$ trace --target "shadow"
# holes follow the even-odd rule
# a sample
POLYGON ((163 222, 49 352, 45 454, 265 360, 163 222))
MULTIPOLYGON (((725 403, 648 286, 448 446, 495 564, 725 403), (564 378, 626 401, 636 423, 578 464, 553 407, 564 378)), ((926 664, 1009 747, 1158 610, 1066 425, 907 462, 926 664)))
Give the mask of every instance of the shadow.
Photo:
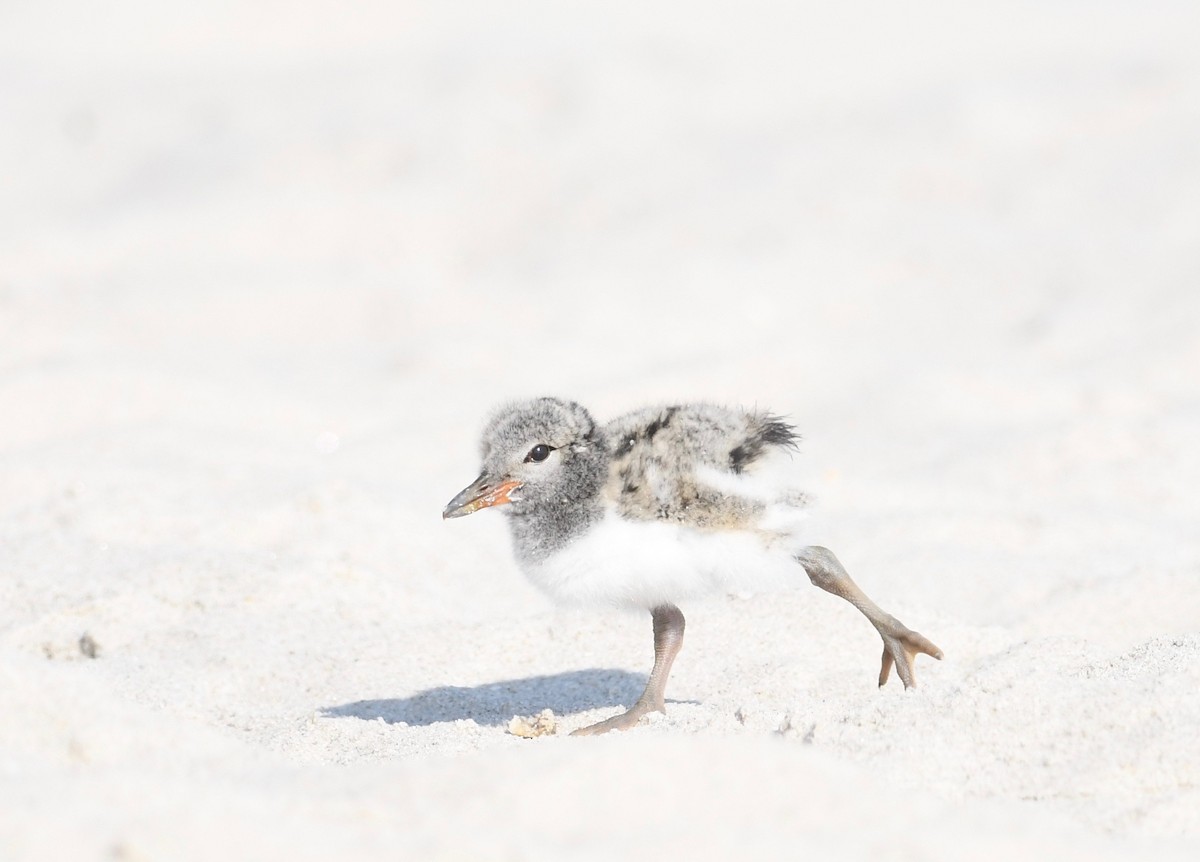
POLYGON ((557 674, 502 681, 467 687, 443 686, 422 691, 403 699, 365 700, 321 709, 325 717, 350 717, 419 726, 470 718, 480 725, 494 726, 505 725, 515 715, 532 715, 547 707, 560 716, 605 707, 631 705, 641 693, 646 681, 646 675, 611 669, 588 669, 557 674))

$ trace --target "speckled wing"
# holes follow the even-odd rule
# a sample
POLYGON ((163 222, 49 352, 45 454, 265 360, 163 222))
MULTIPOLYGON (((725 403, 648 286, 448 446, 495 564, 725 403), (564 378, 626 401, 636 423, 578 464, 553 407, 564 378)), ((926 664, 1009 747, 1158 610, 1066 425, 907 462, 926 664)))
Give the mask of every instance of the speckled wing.
POLYGON ((670 521, 702 529, 744 528, 757 523, 769 501, 759 496, 739 492, 739 477, 771 450, 794 449, 798 438, 792 426, 775 416, 701 404, 647 408, 613 420, 603 429, 613 457, 604 495, 621 516, 633 520, 670 521))

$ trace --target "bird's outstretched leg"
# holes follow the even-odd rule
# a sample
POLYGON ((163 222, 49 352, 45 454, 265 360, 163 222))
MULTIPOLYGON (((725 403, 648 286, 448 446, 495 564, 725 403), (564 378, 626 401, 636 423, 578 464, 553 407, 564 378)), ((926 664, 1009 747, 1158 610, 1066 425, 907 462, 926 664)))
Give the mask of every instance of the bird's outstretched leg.
POLYGON ((682 645, 685 625, 684 615, 673 605, 667 604, 652 609, 655 660, 646 688, 635 704, 626 712, 592 725, 575 730, 571 735, 593 735, 615 730, 626 730, 635 726, 642 716, 652 711, 665 712, 664 692, 672 664, 682 645))
POLYGON ((914 661, 917 654, 922 653, 940 660, 944 653, 925 637, 909 628, 875 604, 852 579, 832 552, 821 546, 810 546, 796 553, 796 559, 805 569, 813 584, 848 601, 861 611, 875 627, 883 639, 884 646, 878 684, 882 686, 887 682, 893 663, 906 689, 915 686, 914 661))

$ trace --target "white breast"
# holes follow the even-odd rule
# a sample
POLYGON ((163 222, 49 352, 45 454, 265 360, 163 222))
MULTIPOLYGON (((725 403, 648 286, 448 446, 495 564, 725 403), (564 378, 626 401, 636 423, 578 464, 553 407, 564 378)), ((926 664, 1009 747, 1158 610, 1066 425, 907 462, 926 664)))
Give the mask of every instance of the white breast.
POLYGON ((805 578, 804 571, 791 557, 801 544, 792 535, 734 531, 702 531, 669 523, 628 521, 612 513, 588 532, 544 561, 523 564, 523 570, 533 583, 563 604, 600 604, 647 608, 715 593, 743 593, 790 586, 805 578))

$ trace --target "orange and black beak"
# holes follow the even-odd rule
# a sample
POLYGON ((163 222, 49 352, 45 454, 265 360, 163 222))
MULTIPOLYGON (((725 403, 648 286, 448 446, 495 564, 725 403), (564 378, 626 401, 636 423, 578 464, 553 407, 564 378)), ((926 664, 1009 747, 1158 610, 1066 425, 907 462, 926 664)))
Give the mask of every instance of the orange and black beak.
POLYGON ((521 487, 521 483, 512 479, 495 480, 485 472, 470 485, 453 498, 443 511, 443 519, 462 517, 483 508, 511 503, 510 494, 521 487))

